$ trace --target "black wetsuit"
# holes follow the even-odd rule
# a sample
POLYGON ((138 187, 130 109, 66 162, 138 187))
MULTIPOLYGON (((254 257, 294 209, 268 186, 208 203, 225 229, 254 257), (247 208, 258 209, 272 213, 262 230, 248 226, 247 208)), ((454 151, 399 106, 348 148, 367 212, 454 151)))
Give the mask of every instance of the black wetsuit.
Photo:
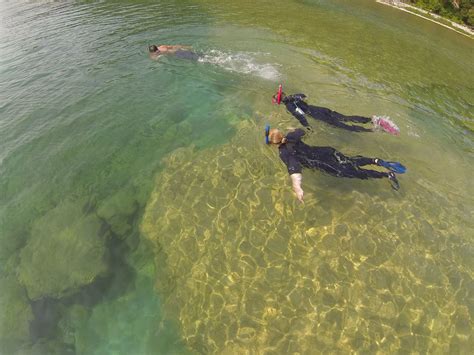
POLYGON ((303 94, 295 94, 293 95, 285 96, 282 101, 286 106, 287 110, 295 116, 303 126, 308 127, 310 126, 305 116, 305 115, 309 115, 314 118, 325 122, 336 127, 356 132, 372 132, 372 129, 371 129, 356 125, 349 125, 343 122, 367 123, 371 122, 371 118, 360 116, 347 116, 331 110, 327 108, 308 105, 304 100, 307 96, 303 94))
POLYGON ((200 55, 192 51, 188 50, 178 49, 174 54, 176 57, 182 59, 195 60, 197 61, 200 57, 200 55))
POLYGON ((289 174, 301 173, 303 167, 319 169, 333 176, 364 179, 389 177, 389 173, 371 170, 361 169, 360 166, 375 164, 374 159, 360 156, 348 157, 331 147, 315 147, 305 144, 301 139, 305 133, 302 129, 297 129, 286 136, 287 142, 279 146, 279 153, 280 157, 287 167, 289 174))

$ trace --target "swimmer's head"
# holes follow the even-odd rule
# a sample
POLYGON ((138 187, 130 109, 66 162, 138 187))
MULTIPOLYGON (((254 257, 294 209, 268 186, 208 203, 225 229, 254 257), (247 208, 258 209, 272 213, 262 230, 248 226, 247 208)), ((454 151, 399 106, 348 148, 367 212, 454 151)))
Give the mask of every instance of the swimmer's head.
POLYGON ((269 132, 268 138, 269 144, 279 144, 283 142, 284 137, 282 133, 277 129, 270 129, 269 132))
POLYGON ((152 53, 159 52, 158 47, 155 45, 150 45, 148 48, 149 52, 152 53))

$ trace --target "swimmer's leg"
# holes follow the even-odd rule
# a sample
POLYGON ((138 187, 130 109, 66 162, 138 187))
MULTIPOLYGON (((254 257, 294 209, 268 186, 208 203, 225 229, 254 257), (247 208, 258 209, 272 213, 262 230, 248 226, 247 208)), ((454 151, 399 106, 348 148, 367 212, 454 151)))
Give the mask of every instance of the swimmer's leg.
POLYGON ((390 182, 393 189, 398 191, 400 187, 398 180, 393 172, 382 172, 373 170, 357 168, 355 168, 350 171, 344 171, 344 177, 364 179, 368 179, 373 178, 373 179, 388 178, 390 182))
POLYGON ((349 131, 356 132, 373 132, 373 129, 355 125, 348 125, 338 120, 333 119, 331 120, 326 120, 325 122, 336 127, 344 129, 349 131))
POLYGON ((367 123, 372 122, 372 119, 367 117, 359 116, 344 116, 344 120, 347 121, 361 123, 367 123))
POLYGON ((341 152, 335 151, 334 155, 338 161, 339 164, 340 176, 355 178, 365 179, 372 178, 379 178, 388 177, 388 172, 381 172, 373 170, 358 168, 362 166, 375 164, 375 159, 361 156, 348 157, 342 154, 341 152))
MULTIPOLYGON (((342 121, 347 121, 345 116, 339 113, 326 108, 313 106, 309 106, 308 113, 314 118, 325 122, 333 126, 354 132, 372 132, 373 130, 369 128, 361 127, 363 126, 351 125, 346 124, 342 121)), ((362 116, 360 120, 364 119, 362 116)))
POLYGON ((347 116, 338 112, 334 111, 330 111, 331 115, 332 118, 336 120, 348 122, 365 123, 367 123, 372 122, 372 118, 355 115, 347 116))
POLYGON ((361 166, 370 165, 375 165, 376 163, 376 159, 374 158, 369 158, 362 156, 356 156, 348 158, 355 164, 353 165, 355 165, 359 167, 361 166))
POLYGON ((373 170, 365 169, 355 169, 352 176, 347 177, 351 177, 363 179, 375 178, 377 179, 382 178, 389 177, 390 174, 386 172, 382 172, 373 170))

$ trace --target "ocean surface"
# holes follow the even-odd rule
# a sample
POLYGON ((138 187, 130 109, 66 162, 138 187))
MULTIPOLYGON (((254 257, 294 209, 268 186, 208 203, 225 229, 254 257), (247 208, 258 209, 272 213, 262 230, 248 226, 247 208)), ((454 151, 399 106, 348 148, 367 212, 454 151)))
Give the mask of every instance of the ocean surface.
POLYGON ((468 354, 474 347, 474 41, 427 21, 368 0, 310 0, 266 1, 193 0, 137 1, 14 2, 0 0, 0 354, 196 354, 435 353, 468 354), (317 171, 304 171, 305 204, 298 203, 291 190, 290 180, 276 148, 264 145, 264 124, 286 130, 300 125, 282 106, 272 105, 271 98, 281 82, 286 93, 306 93, 308 102, 350 115, 388 115, 402 130, 398 137, 381 132, 353 133, 310 119, 313 131, 305 140, 308 144, 334 147, 348 155, 362 155, 402 162, 409 170, 399 177, 400 191, 392 190, 387 179, 363 180, 336 178, 317 171), (165 57, 150 61, 146 48, 153 43, 191 45, 200 60, 165 57))

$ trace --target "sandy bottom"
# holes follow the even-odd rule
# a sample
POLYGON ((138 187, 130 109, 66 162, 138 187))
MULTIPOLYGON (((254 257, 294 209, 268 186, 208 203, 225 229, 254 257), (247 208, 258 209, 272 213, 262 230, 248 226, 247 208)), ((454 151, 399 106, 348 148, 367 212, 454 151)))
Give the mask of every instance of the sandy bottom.
POLYGON ((289 179, 274 150, 264 145, 254 148, 261 137, 254 124, 243 122, 235 138, 227 144, 207 151, 195 152, 190 148, 177 151, 166 160, 166 169, 159 177, 143 218, 142 231, 155 245, 159 293, 164 295, 169 316, 179 321, 183 338, 190 349, 204 353, 312 353, 316 351, 379 351, 392 353, 398 350, 426 352, 452 352, 467 351, 471 337, 473 287, 472 270, 463 270, 459 265, 472 266, 472 251, 463 237, 467 232, 443 218, 449 213, 449 205, 441 207, 436 195, 414 196, 389 204, 377 197, 355 191, 340 195, 320 190, 318 202, 314 199, 303 206, 297 203, 290 189, 289 179), (325 199, 332 200, 326 209, 325 199))

